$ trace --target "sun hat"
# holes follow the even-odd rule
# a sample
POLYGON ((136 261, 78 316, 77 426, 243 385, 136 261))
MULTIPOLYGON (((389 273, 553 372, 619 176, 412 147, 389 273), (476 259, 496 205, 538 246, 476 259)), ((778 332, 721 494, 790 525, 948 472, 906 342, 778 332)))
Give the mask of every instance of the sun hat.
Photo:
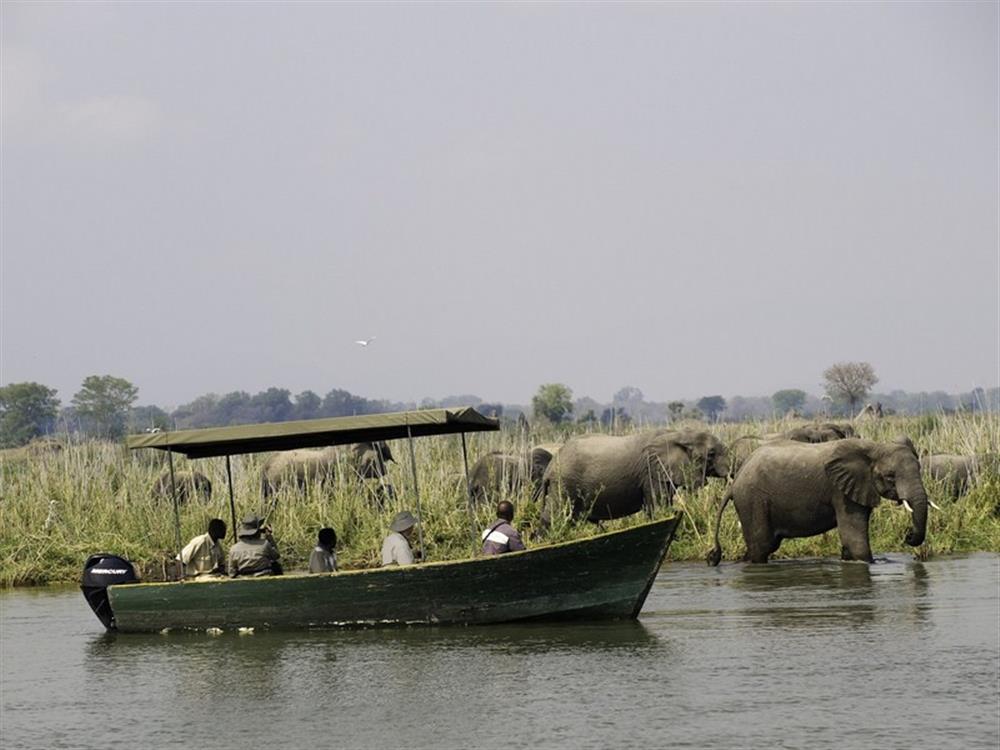
POLYGON ((396 514, 389 526, 390 530, 397 532, 402 532, 412 527, 418 523, 418 519, 413 514, 408 511, 403 511, 396 514))
POLYGON ((238 532, 238 537, 251 537, 256 535, 259 531, 263 521, 258 515, 251 515, 244 518, 242 522, 241 527, 238 532))

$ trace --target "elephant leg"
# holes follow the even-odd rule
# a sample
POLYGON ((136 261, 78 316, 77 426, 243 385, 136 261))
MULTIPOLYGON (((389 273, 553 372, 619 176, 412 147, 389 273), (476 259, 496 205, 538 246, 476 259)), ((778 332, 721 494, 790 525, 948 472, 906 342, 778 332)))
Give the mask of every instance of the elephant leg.
POLYGON ((874 562, 871 551, 869 537, 869 520, 872 508, 855 504, 848 501, 837 512, 837 526, 842 544, 842 559, 874 562))
POLYGON ((780 537, 776 540, 770 528, 767 511, 764 502, 751 502, 748 507, 736 502, 737 513, 740 519, 743 535, 747 550, 744 560, 753 563, 766 563, 770 555, 780 544, 780 537))
POLYGON ((772 554, 777 551, 784 537, 780 535, 775 535, 772 540, 771 548, 769 554, 772 554))

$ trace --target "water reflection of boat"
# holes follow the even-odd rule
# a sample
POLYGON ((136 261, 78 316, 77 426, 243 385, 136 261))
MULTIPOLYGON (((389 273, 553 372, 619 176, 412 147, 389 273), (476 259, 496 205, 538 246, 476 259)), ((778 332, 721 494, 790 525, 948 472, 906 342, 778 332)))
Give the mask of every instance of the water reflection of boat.
POLYGON ((332 634, 327 631, 262 631, 249 640, 229 632, 207 642, 201 631, 180 631, 167 641, 157 634, 121 634, 110 630, 94 637, 88 645, 88 656, 98 659, 125 653, 151 655, 189 639, 192 647, 203 648, 206 655, 217 658, 221 648, 227 660, 260 659, 269 660, 284 652, 334 655, 345 650, 374 648, 408 655, 464 652, 522 654, 570 652, 639 651, 664 646, 663 640, 636 619, 606 622, 584 622, 562 625, 550 623, 518 622, 467 628, 430 626, 418 628, 372 629, 353 629, 332 634))
MULTIPOLYGON (((148 583, 131 583, 127 561, 111 556, 92 556, 85 571, 85 596, 107 627, 124 632, 146 632, 166 629, 253 628, 314 628, 416 624, 477 624, 560 619, 636 619, 679 523, 680 516, 590 538, 492 557, 326 574, 148 583)), ((152 434, 128 439, 131 448, 153 448, 194 458, 406 438, 499 429, 498 422, 469 409, 442 409, 425 411, 152 434)))

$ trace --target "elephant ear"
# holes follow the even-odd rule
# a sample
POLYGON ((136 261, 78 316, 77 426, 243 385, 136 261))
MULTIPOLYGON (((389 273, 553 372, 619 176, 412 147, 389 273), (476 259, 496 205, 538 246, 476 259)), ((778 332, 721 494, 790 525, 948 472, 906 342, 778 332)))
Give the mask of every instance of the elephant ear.
POLYGON ((859 505, 874 508, 879 504, 880 498, 873 482, 871 461, 865 452, 857 446, 840 444, 832 457, 825 465, 825 470, 828 477, 847 499, 859 505))

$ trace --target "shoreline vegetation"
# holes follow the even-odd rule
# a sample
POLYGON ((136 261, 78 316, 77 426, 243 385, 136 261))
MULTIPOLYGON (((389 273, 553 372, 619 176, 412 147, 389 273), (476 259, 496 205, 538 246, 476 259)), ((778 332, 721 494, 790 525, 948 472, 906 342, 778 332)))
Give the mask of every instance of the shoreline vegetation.
MULTIPOLYGON (((0 452, 0 587, 74 583, 79 579, 85 559, 94 552, 119 553, 136 563, 144 580, 162 580, 172 572, 176 544, 172 502, 156 498, 150 488, 168 464, 161 451, 127 451, 122 443, 91 441, 72 443, 49 440, 0 452)), ((332 525, 338 534, 337 560, 342 569, 376 566, 388 522, 398 510, 416 510, 407 448, 400 450, 388 473, 397 497, 378 506, 378 481, 362 482, 342 471, 324 485, 312 484, 303 492, 282 489, 272 500, 260 497, 261 467, 268 454, 232 456, 237 521, 249 513, 267 513, 287 571, 305 569, 319 528, 332 525)), ((903 544, 910 516, 892 501, 883 501, 873 514, 870 530, 874 554, 909 551, 922 560, 945 554, 983 551, 1000 553, 1000 478, 994 466, 975 480, 971 489, 955 502, 942 484, 923 478, 930 497, 942 510, 931 510, 926 543, 916 550, 903 544)), ((479 549, 478 533, 494 519, 493 506, 481 505, 470 517, 459 436, 414 440, 425 548, 428 560, 466 559, 479 549)), ((1000 415, 988 413, 886 418, 853 424, 861 437, 886 443, 902 433, 910 437, 922 457, 931 453, 977 454, 1000 450, 1000 415)), ((686 514, 667 560, 701 560, 712 546, 715 517, 727 483, 714 478, 698 491, 679 491, 673 506, 686 514)), ((182 544, 204 531, 209 518, 219 517, 232 527, 224 458, 189 461, 175 455, 175 471, 194 468, 208 476, 214 487, 210 502, 192 500, 180 506, 182 544)), ((542 538, 534 539, 541 513, 528 488, 511 498, 517 506, 516 522, 531 545, 584 538, 646 521, 643 513, 601 524, 575 523, 559 515, 542 538)), ((540 443, 557 442, 584 429, 578 425, 572 433, 555 428, 468 434, 469 462, 492 450, 514 453, 540 443)), ((728 446, 741 436, 769 434, 811 423, 798 418, 767 421, 710 424, 688 421, 669 426, 710 430, 728 446)), ((774 558, 839 557, 840 543, 835 530, 818 537, 785 541, 774 558)), ((740 560, 744 546, 735 510, 730 506, 723 515, 720 536, 726 561, 740 560)), ((672 508, 657 508, 656 518, 671 516, 672 508)), ((232 531, 229 527, 225 547, 232 543, 232 531)), ((654 427, 633 426, 627 432, 654 427)))

